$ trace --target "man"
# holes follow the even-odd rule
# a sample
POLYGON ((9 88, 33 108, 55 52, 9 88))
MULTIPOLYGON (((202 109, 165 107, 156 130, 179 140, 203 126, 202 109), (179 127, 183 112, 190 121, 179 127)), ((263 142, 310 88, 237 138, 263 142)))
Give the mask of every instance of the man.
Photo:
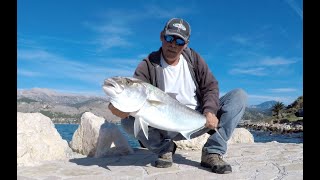
MULTIPOLYGON (((160 38, 162 45, 158 51, 153 52, 139 64, 134 73, 134 77, 154 85, 167 93, 174 94, 176 99, 183 104, 204 114, 206 118, 205 128, 193 134, 191 138, 199 136, 205 133, 211 134, 207 141, 202 149, 201 166, 211 168, 213 172, 223 174, 232 172, 231 166, 222 159, 222 155, 226 153, 227 147, 227 142, 243 115, 246 105, 247 95, 242 89, 236 89, 229 92, 219 99, 219 89, 217 81, 200 55, 190 48, 187 47, 189 41, 191 29, 188 22, 179 18, 172 18, 166 24, 163 30, 160 34, 160 38), (214 132, 218 128, 219 133, 214 132)), ((172 166, 172 155, 175 153, 176 145, 173 141, 185 139, 181 134, 174 132, 169 132, 151 127, 148 128, 149 139, 146 139, 142 132, 138 133, 137 140, 154 153, 158 154, 158 158, 155 162, 156 167, 163 168, 172 166)), ((133 135, 134 117, 130 116, 128 112, 122 112, 117 109, 110 103, 108 107, 114 115, 122 118, 121 123, 126 132, 133 135)))

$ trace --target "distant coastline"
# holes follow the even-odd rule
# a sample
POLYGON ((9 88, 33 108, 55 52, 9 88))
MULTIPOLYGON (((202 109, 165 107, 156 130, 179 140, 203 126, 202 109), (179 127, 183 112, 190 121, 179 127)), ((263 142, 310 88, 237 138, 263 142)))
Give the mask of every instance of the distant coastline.
MULTIPOLYGON (((255 130, 251 128, 245 128, 247 129, 251 132, 254 137, 254 141, 256 142, 260 142, 264 143, 267 142, 276 141, 280 143, 303 143, 303 132, 297 133, 282 133, 267 131, 259 130, 255 130)), ((56 128, 60 134, 63 139, 64 139, 69 143, 72 139, 74 133, 77 129, 79 125, 80 124, 55 124, 56 128)), ((121 132, 124 134, 128 141, 130 145, 134 148, 134 147, 138 147, 140 146, 137 140, 131 136, 126 133, 123 129, 120 124, 118 124, 121 132)))
POLYGON ((238 127, 242 127, 247 129, 251 129, 260 131, 264 131, 268 132, 284 134, 296 133, 300 133, 303 132, 303 120, 297 120, 299 121, 280 123, 269 123, 265 122, 247 123, 243 123, 238 125, 238 127))
MULTIPOLYGON (((303 121, 298 121, 294 122, 281 124, 277 123, 278 124, 272 124, 263 122, 253 123, 241 123, 236 127, 241 128, 245 128, 249 130, 261 131, 268 132, 283 134, 299 133, 303 133, 303 121)), ((53 124, 58 125, 80 125, 80 123, 71 123, 67 122, 63 123, 64 122, 54 123, 53 121, 53 124)), ((120 123, 116 123, 114 124, 118 124, 120 123)))
POLYGON ((56 125, 57 124, 57 125, 64 124, 76 125, 80 125, 78 124, 80 123, 52 123, 56 125))

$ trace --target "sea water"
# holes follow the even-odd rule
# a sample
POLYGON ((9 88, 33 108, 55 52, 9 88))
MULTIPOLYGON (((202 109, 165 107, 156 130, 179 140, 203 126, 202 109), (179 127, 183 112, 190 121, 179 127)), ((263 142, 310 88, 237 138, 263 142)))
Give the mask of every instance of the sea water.
MULTIPOLYGON (((276 141, 280 143, 303 143, 303 133, 297 133, 285 134, 273 133, 265 131, 259 131, 247 129, 252 133, 255 142, 267 142, 276 141)), ((55 126, 57 130, 60 134, 62 138, 68 142, 70 142, 74 133, 77 129, 79 125, 80 124, 55 124, 55 126)), ((130 135, 127 134, 119 124, 119 127, 120 130, 126 138, 131 146, 132 148, 140 147, 139 143, 135 138, 130 135)))
MULTIPOLYGON (((60 134, 62 138, 63 139, 67 141, 69 143, 72 139, 72 137, 74 133, 77 129, 79 125, 80 124, 55 124, 55 127, 60 134)), ((140 147, 139 143, 136 139, 132 137, 124 131, 120 124, 119 126, 118 126, 123 135, 125 136, 131 146, 131 147, 135 148, 136 147, 140 147)))

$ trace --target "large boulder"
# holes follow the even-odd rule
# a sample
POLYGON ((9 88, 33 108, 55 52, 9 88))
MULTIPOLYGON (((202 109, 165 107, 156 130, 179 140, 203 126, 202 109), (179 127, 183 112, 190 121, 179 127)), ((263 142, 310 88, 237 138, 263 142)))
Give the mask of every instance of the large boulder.
POLYGON ((82 115, 80 124, 78 128, 74 133, 72 139, 70 143, 70 147, 76 152, 84 155, 91 156, 91 157, 95 155, 97 144, 97 140, 99 135, 99 131, 101 126, 105 121, 104 118, 96 116, 92 113, 90 112, 86 112, 82 115))
POLYGON ((247 129, 243 128, 235 128, 230 139, 228 140, 228 144, 246 143, 254 143, 254 138, 252 134, 253 133, 250 133, 247 129))
MULTIPOLYGON (((186 140, 174 141, 176 144, 178 149, 187 150, 201 150, 203 146, 206 142, 210 135, 206 133, 198 137, 194 138, 190 140, 186 140)), ((231 137, 227 142, 228 144, 245 143, 254 143, 254 139, 253 136, 247 129, 243 128, 235 128, 234 132, 233 132, 231 137)))
POLYGON ((124 155, 131 154, 134 152, 132 148, 129 144, 128 141, 122 133, 116 124, 112 123, 108 123, 106 122, 101 126, 99 135, 97 143, 97 148, 94 157, 98 158, 113 155, 124 155))
POLYGON ((71 148, 76 152, 91 157, 101 157, 109 155, 125 155, 133 152, 133 151, 129 144, 127 140, 116 125, 108 122, 104 120, 104 118, 96 116, 90 112, 86 112, 82 115, 80 124, 77 130, 76 130, 70 143, 71 148))
POLYGON ((50 118, 40 113, 25 113, 17 112, 17 166, 31 166, 41 164, 41 161, 58 160, 67 159, 73 155, 72 151, 68 145, 67 141, 62 139, 60 135, 54 126, 50 118))

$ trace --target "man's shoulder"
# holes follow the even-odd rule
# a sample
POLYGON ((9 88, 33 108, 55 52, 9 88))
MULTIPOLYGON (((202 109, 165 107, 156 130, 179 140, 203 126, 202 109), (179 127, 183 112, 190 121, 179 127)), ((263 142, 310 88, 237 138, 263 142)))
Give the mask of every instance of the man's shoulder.
POLYGON ((148 62, 158 64, 160 63, 161 53, 161 47, 159 50, 151 52, 146 58, 143 59, 147 61, 147 62, 150 61, 148 62))
POLYGON ((188 52, 197 53, 197 51, 196 50, 192 48, 187 46, 184 50, 184 51, 188 52))
POLYGON ((194 64, 195 62, 196 60, 197 62, 198 56, 197 54, 199 54, 193 49, 189 47, 186 47, 183 51, 183 53, 186 58, 188 62, 194 64))

